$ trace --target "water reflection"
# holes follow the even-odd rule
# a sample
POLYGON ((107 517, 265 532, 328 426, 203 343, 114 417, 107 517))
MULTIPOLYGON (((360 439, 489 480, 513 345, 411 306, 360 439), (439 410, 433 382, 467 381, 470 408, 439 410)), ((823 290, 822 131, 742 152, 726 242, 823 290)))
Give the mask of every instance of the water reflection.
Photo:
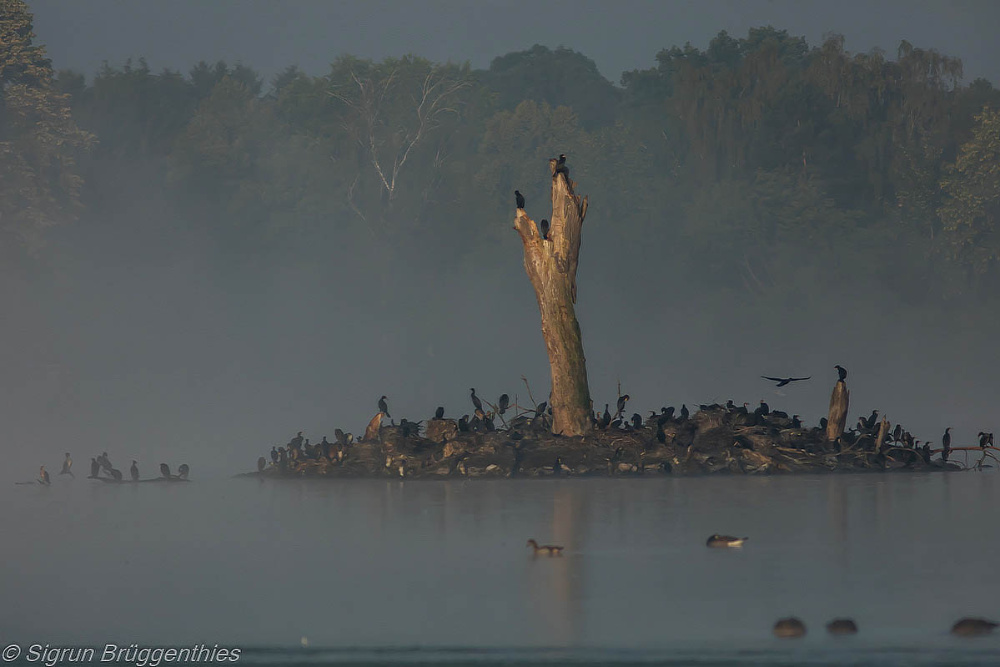
POLYGON ((951 650, 946 629, 961 615, 997 616, 998 589, 990 574, 1000 541, 992 526, 992 510, 1000 501, 999 476, 987 473, 626 480, 518 480, 491 482, 346 481, 338 482, 218 480, 179 485, 113 486, 82 481, 0 489, 7 565, 0 574, 0 624, 11 637, 39 637, 51 642, 137 641, 187 643, 196 641, 292 647, 305 634, 313 647, 410 646, 609 648, 672 650, 774 648, 769 629, 775 618, 795 614, 810 626, 809 652, 835 650, 821 629, 834 616, 853 616, 861 625, 860 645, 889 647, 919 644, 951 650), (708 550, 703 542, 713 532, 751 536, 743 550, 708 550), (530 537, 567 547, 562 558, 534 558, 524 542, 530 537))

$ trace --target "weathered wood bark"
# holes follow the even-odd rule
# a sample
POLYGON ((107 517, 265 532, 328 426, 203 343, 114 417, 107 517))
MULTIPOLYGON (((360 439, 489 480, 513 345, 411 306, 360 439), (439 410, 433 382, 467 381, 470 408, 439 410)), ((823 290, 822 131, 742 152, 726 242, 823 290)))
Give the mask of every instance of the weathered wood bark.
POLYGON ((890 428, 890 423, 884 415, 881 421, 875 445, 875 451, 877 452, 881 450, 884 444, 890 428))
POLYGON ((838 380, 833 391, 830 402, 826 435, 828 441, 834 441, 842 435, 845 429, 847 416, 849 405, 849 392, 843 380, 838 380))
POLYGON ((538 226, 522 208, 517 210, 514 225, 522 240, 525 269, 535 291, 541 317, 542 331, 550 363, 552 390, 550 401, 553 417, 553 432, 571 436, 584 435, 592 430, 592 409, 581 332, 575 313, 576 291, 576 277, 582 225, 588 206, 588 199, 577 196, 573 190, 573 184, 561 173, 556 173, 556 160, 549 160, 552 174, 550 227, 547 239, 542 239, 538 226))

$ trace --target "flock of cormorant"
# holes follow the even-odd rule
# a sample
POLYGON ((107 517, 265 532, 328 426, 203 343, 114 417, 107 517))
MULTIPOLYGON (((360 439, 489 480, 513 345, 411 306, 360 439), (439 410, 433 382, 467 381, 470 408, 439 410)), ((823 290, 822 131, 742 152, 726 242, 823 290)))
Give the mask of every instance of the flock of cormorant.
MULTIPOLYGON (((90 474, 87 479, 96 479, 106 482, 125 482, 122 472, 113 466, 107 452, 103 452, 100 456, 91 457, 90 474)), ((130 470, 130 482, 167 481, 188 481, 190 467, 186 464, 181 464, 178 468, 176 475, 172 474, 169 467, 166 463, 160 463, 160 477, 141 479, 137 461, 132 459, 130 470)), ((76 478, 72 470, 73 462, 71 453, 66 452, 59 475, 68 475, 72 478, 76 478)), ((50 477, 43 464, 40 468, 38 483, 45 485, 51 484, 50 477)))
MULTIPOLYGON (((547 400, 530 407, 516 406, 514 418, 504 417, 511 407, 510 395, 502 394, 494 404, 483 400, 472 387, 469 393, 473 411, 454 420, 458 433, 490 433, 504 427, 511 440, 519 440, 527 430, 542 434, 551 428, 552 409, 547 400)), ((933 453, 941 453, 941 462, 946 464, 952 450, 950 428, 945 431, 942 449, 932 449, 930 441, 922 443, 899 424, 886 432, 884 442, 876 443, 880 430, 879 411, 874 409, 868 417, 861 416, 854 427, 847 430, 828 446, 838 451, 850 449, 880 453, 887 449, 908 450, 913 454, 895 451, 896 460, 918 457, 929 465, 933 453)), ((662 445, 670 440, 666 426, 683 427, 693 414, 685 403, 678 410, 672 406, 653 411, 645 418, 637 412, 626 418, 626 409, 631 397, 624 393, 617 398, 615 412, 607 402, 602 412, 593 412, 591 419, 595 431, 633 432, 642 437, 654 437, 662 445)), ((344 463, 356 442, 355 436, 338 428, 332 443, 324 435, 321 442, 313 444, 299 432, 287 444, 271 446, 270 461, 262 455, 257 462, 258 472, 263 472, 271 466, 286 471, 308 461, 327 461, 335 465, 344 463)), ((799 416, 772 409, 763 399, 755 409, 750 409, 749 404, 737 405, 730 399, 724 404, 698 405, 697 411, 717 414, 736 427, 766 427, 770 429, 799 429, 821 439, 827 429, 827 418, 822 418, 817 427, 805 428, 799 416)), ((421 436, 424 421, 411 421, 405 418, 396 423, 390 416, 387 396, 383 395, 377 401, 378 412, 372 422, 377 433, 384 417, 404 438, 421 436)), ((781 386, 807 380, 812 377, 782 377, 760 376, 781 386)), ((993 446, 993 433, 979 432, 979 445, 984 450, 993 446)), ((445 408, 438 406, 431 421, 445 420, 445 408)), ((846 381, 847 370, 837 364, 838 381, 846 381)))

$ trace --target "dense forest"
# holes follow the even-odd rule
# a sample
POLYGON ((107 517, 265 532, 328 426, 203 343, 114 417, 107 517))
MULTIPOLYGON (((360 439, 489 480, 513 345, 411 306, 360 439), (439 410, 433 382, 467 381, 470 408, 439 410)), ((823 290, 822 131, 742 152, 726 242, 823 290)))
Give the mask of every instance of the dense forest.
POLYGON ((518 187, 532 203, 546 200, 546 158, 565 151, 575 178, 593 202, 583 249, 627 257, 613 279, 619 287, 640 285, 654 266, 695 284, 750 300, 796 299, 825 290, 878 285, 908 304, 921 305, 955 299, 991 299, 1000 282, 1000 92, 983 78, 963 84, 960 60, 902 41, 896 54, 847 52, 842 35, 831 35, 816 45, 767 25, 738 38, 721 31, 703 50, 690 45, 662 49, 651 68, 623 73, 617 84, 603 78, 592 61, 574 49, 538 47, 497 57, 487 71, 410 56, 375 62, 342 55, 320 77, 291 66, 269 82, 245 64, 199 62, 187 71, 152 71, 143 60, 105 66, 92 77, 70 70, 55 70, 32 38, 30 13, 7 1, 0 22, 0 240, 7 266, 44 263, 49 227, 61 223, 133 226, 143 215, 163 218, 178 235, 194 235, 217 255, 219 263, 282 262, 309 249, 301 261, 328 261, 359 253, 375 262, 409 262, 443 274, 473 268, 488 274, 499 242, 512 243, 513 190, 518 187))

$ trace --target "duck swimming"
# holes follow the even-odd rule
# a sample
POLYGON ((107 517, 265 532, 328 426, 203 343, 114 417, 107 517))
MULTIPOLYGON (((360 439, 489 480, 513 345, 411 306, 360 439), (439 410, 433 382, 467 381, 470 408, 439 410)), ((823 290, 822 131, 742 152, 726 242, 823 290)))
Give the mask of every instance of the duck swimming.
POLYGON ((714 548, 733 548, 742 547, 743 543, 750 538, 747 537, 739 538, 733 536, 714 534, 707 539, 706 546, 714 548))
POLYGON ((564 548, 565 547, 552 545, 539 545, 535 539, 528 539, 526 546, 532 547, 534 555, 557 556, 561 556, 564 548))
POLYGON ((828 623, 826 628, 829 633, 833 635, 844 635, 857 634, 858 630, 856 623, 852 619, 846 618, 835 619, 828 623))
POLYGON ((777 621, 774 626, 773 631, 774 635, 780 638, 797 638, 806 635, 806 627, 800 619, 793 617, 788 617, 777 621))

